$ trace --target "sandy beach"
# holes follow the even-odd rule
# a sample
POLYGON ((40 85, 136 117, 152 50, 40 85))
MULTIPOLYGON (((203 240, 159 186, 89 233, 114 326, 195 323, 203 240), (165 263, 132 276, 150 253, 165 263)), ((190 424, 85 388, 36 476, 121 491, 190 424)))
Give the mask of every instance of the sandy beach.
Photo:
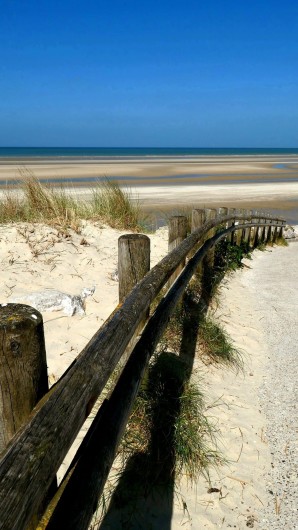
MULTIPOLYGON (((235 373, 226 369, 207 366, 196 358, 193 378, 199 378, 207 392, 207 412, 219 431, 220 448, 228 461, 228 465, 210 472, 210 483, 202 477, 192 488, 184 478, 176 489, 170 511, 161 512, 158 503, 152 513, 144 511, 145 523, 159 530, 184 528, 189 529, 242 528, 251 527, 263 529, 293 528, 291 516, 283 508, 289 505, 289 491, 287 479, 278 487, 270 473, 272 469, 272 455, 275 450, 271 445, 267 402, 271 400, 274 404, 274 395, 262 397, 261 391, 267 380, 267 391, 274 391, 275 383, 269 377, 268 366, 276 366, 276 355, 281 350, 272 345, 268 336, 268 322, 272 322, 272 306, 276 307, 285 282, 295 300, 295 293, 289 282, 290 274, 297 274, 298 243, 291 243, 289 248, 274 248, 266 252, 254 251, 252 262, 246 259, 244 269, 238 271, 224 281, 214 315, 225 327, 236 344, 244 353, 245 366, 244 373, 235 373), (276 506, 288 517, 289 525, 283 527, 276 506), (268 280, 268 286, 264 285, 264 274, 268 280), (209 487, 215 488, 214 493, 208 493, 209 487)), ((95 288, 94 294, 86 299, 85 314, 69 316, 61 311, 43 311, 49 380, 51 385, 59 378, 118 303, 118 284, 115 272, 117 265, 117 241, 122 232, 110 229, 99 223, 93 224, 85 222, 80 234, 72 232, 67 236, 57 229, 36 224, 19 224, 0 227, 0 249, 2 274, 1 303, 24 299, 33 292, 46 292, 53 288, 75 296, 85 288, 95 288)), ((151 266, 159 261, 167 252, 167 228, 161 228, 151 236, 151 266)), ((295 344, 295 326, 290 317, 297 315, 289 294, 285 291, 287 310, 282 306, 273 325, 276 330, 281 319, 293 329, 291 336, 295 344)), ((84 433, 83 429, 57 475, 61 479, 84 433)), ((93 526, 99 529, 122 528, 117 513, 102 526, 93 526)), ((283 437, 281 444, 292 451, 294 442, 286 439, 286 432, 282 431, 283 437)), ((288 421, 283 417, 278 416, 279 429, 288 421)), ((286 332, 280 327, 280 337, 286 332)), ((150 528, 145 526, 137 526, 133 528, 150 528)))
POLYGON ((139 198, 146 213, 152 211, 159 212, 189 206, 201 207, 210 205, 261 209, 277 211, 288 218, 291 223, 298 222, 298 157, 294 155, 270 155, 248 156, 206 156, 163 157, 159 156, 141 157, 119 157, 111 158, 105 157, 83 158, 48 158, 0 159, 0 192, 8 186, 15 186, 15 180, 20 178, 20 170, 25 168, 43 181, 58 185, 62 184, 68 187, 71 192, 88 199, 92 187, 97 181, 106 177, 117 180, 121 186, 129 187, 135 199, 139 198))

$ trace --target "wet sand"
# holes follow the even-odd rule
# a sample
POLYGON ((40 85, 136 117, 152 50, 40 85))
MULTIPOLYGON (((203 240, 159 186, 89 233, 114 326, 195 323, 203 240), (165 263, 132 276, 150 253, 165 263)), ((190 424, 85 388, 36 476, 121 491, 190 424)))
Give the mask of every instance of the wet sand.
POLYGON ((258 156, 217 156, 207 157, 203 156, 165 157, 160 156, 136 157, 105 157, 81 158, 77 157, 27 158, 0 158, 0 179, 9 181, 19 177, 19 168, 26 168, 34 172, 37 177, 43 179, 68 179, 75 180, 79 178, 98 177, 127 177, 122 180, 129 183, 132 177, 137 184, 151 184, 150 177, 157 177, 152 183, 169 176, 178 178, 183 175, 190 179, 199 177, 205 179, 212 177, 216 179, 235 178, 240 180, 253 177, 262 179, 267 177, 274 180, 278 178, 298 178, 298 156, 292 155, 276 156, 266 155, 258 156))

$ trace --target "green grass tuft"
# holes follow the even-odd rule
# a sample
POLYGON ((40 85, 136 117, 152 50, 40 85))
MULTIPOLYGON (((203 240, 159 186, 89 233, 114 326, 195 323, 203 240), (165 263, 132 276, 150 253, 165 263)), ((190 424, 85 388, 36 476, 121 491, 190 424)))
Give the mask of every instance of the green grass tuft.
POLYGON ((199 339, 199 348, 200 354, 205 361, 212 362, 218 364, 226 365, 237 370, 243 369, 243 357, 240 351, 236 348, 226 332, 218 322, 213 321, 210 317, 207 316, 201 321, 199 339))
POLYGON ((187 365, 175 354, 163 352, 155 358, 150 366, 146 382, 142 387, 136 400, 134 409, 122 441, 120 452, 125 456, 125 460, 136 453, 146 455, 147 465, 142 467, 140 479, 148 483, 154 483, 154 486, 178 481, 185 473, 190 481, 196 481, 200 473, 208 475, 208 468, 222 463, 222 457, 216 448, 215 439, 215 429, 205 414, 205 403, 203 394, 197 382, 187 380, 187 365))

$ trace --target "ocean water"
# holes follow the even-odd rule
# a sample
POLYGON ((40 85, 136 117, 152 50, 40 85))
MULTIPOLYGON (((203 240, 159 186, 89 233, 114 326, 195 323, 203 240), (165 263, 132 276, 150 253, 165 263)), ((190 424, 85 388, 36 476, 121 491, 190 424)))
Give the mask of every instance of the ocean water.
POLYGON ((0 147, 0 158, 27 158, 74 157, 85 157, 89 158, 106 157, 120 157, 171 156, 175 157, 188 156, 230 156, 285 155, 298 155, 298 148, 113 148, 101 148, 89 147, 85 148, 69 147, 0 147))

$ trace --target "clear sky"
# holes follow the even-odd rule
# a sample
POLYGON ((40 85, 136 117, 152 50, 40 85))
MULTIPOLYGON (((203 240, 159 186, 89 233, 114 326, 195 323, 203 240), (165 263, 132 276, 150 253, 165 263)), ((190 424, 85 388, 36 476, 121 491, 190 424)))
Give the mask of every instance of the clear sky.
POLYGON ((229 147, 298 147, 298 0, 83 0, 0 0, 0 146, 84 146, 229 147))

